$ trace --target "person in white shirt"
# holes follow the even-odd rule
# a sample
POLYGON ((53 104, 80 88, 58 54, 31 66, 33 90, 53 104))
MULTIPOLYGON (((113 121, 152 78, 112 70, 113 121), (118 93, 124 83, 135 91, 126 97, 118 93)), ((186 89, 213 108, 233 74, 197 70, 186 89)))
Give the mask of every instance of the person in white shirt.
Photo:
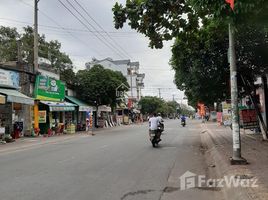
POLYGON ((151 135, 153 134, 157 134, 158 127, 159 121, 159 120, 155 113, 154 113, 152 117, 150 117, 149 122, 149 135, 150 139, 152 139, 151 135))

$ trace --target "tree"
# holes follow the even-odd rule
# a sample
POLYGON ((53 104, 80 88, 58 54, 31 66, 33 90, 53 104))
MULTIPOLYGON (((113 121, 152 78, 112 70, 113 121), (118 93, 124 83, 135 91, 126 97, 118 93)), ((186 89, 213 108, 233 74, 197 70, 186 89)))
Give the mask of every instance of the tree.
POLYGON ((60 80, 61 80, 67 83, 68 84, 73 85, 73 86, 77 85, 77 82, 76 75, 72 69, 70 68, 68 69, 64 69, 60 71, 60 80))
POLYGON ((255 76, 265 72, 267 69, 267 59, 264 55, 267 49, 267 24, 268 2, 264 0, 256 1, 249 0, 239 1, 235 1, 235 9, 233 13, 229 5, 223 0, 219 1, 209 0, 189 0, 173 1, 165 0, 161 1, 145 0, 128 0, 125 6, 117 3, 113 7, 115 28, 122 28, 125 22, 129 19, 128 23, 132 28, 145 35, 150 39, 149 47, 162 48, 164 40, 176 39, 173 49, 173 55, 171 60, 171 64, 175 71, 175 82, 178 88, 185 91, 191 105, 195 106, 198 100, 211 104, 215 101, 227 98, 229 91, 227 52, 228 46, 227 23, 232 21, 236 26, 238 71, 253 82, 255 76))
POLYGON ((167 115, 172 112, 173 112, 173 108, 172 110, 171 105, 166 102, 162 99, 157 97, 147 96, 143 97, 142 97, 138 104, 141 108, 141 112, 144 114, 147 114, 160 113, 163 115, 167 115))
POLYGON ((150 40, 149 47, 162 48, 164 40, 170 40, 179 36, 183 32, 190 32, 198 30, 201 24, 200 22, 209 18, 213 18, 217 20, 224 21, 231 18, 236 24, 255 23, 257 21, 267 27, 268 14, 268 2, 264 0, 253 1, 251 0, 235 1, 235 11, 232 12, 229 5, 223 0, 215 1, 217 0, 127 0, 124 7, 122 4, 116 3, 113 8, 115 29, 122 28, 127 19, 130 27, 147 36, 150 40))
POLYGON ((177 114, 177 109, 179 108, 179 104, 175 101, 170 101, 166 102, 166 103, 168 107, 167 115, 168 113, 168 115, 173 114, 177 114))
MULTIPOLYGON (((213 105, 214 102, 221 101, 229 98, 229 65, 227 60, 228 34, 226 31, 227 27, 212 20, 208 23, 204 24, 202 28, 194 33, 185 34, 181 34, 181 37, 177 39, 173 47, 172 52, 173 52, 171 62, 170 62, 176 72, 175 77, 175 83, 179 89, 184 90, 189 100, 189 103, 194 106, 199 100, 209 105, 213 105)), ((255 81, 255 77, 268 72, 268 61, 264 54, 268 49, 267 32, 263 29, 257 29, 251 26, 247 26, 243 32, 238 32, 236 42, 239 47, 236 52, 238 58, 237 63, 238 67, 238 71, 241 75, 252 83, 255 81)))
POLYGON ((109 69, 105 69, 102 65, 96 65, 91 68, 92 69, 86 70, 82 70, 78 71, 77 75, 78 89, 78 95, 86 102, 97 105, 108 105, 115 106, 116 104, 116 91, 117 87, 121 85, 122 83, 128 86, 127 80, 123 75, 122 73, 117 71, 113 71, 109 69), (84 92, 79 92, 79 91, 83 91, 84 92))
POLYGON ((228 96, 228 87, 229 71, 227 58, 228 38, 227 33, 222 30, 226 27, 218 26, 218 24, 211 23, 211 24, 206 25, 198 31, 187 34, 188 33, 183 34, 176 40, 172 50, 172 58, 170 63, 175 71, 175 83, 180 90, 185 90, 185 94, 188 98, 189 104, 195 106, 199 100, 211 106, 216 101, 224 99, 228 96))
POLYGON ((16 29, 2 26, 0 26, 0 62, 4 62, 17 60, 17 41, 19 37, 19 35, 16 29))
MULTIPOLYGON (((30 65, 33 65, 33 42, 34 44, 33 28, 29 26, 23 28, 23 31, 20 35, 15 28, 12 28, 0 26, 0 61, 4 62, 9 61, 13 61, 17 60, 17 53, 18 45, 21 45, 21 51, 23 59, 30 65), (17 42, 20 41, 20 43, 17 42)), ((39 56, 50 60, 52 67, 60 71, 68 69, 72 69, 72 62, 68 55, 60 50, 62 45, 56 40, 47 42, 44 35, 38 35, 39 49, 39 56)))

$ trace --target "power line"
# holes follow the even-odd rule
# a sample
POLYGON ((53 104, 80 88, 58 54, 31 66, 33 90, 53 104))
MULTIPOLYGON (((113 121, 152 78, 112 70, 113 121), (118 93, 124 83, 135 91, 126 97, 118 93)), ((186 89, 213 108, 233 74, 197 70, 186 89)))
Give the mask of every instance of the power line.
MULTIPOLYGON (((67 29, 63 27, 56 21, 52 18, 46 14, 46 13, 39 9, 39 12, 50 20, 58 26, 58 28, 59 28, 65 31, 70 34, 70 35, 81 43, 86 46, 88 47, 89 43, 87 46, 85 43, 85 41, 83 41, 79 38, 74 35, 67 29)), ((20 0, 22 3, 32 8, 34 8, 31 4, 27 3, 22 0, 20 0)), ((101 54, 96 50, 94 49, 93 51, 97 53, 99 55, 101 54)))
MULTIPOLYGON (((67 11, 68 9, 69 14, 70 12, 72 16, 73 15, 84 27, 90 31, 91 31, 89 27, 78 17, 77 16, 77 15, 73 13, 74 12, 69 9, 71 8, 69 8, 60 0, 57 1, 60 3, 67 11)), ((94 36, 100 40, 103 44, 112 50, 114 49, 108 44, 110 43, 106 44, 108 43, 101 38, 95 33, 94 32, 94 36)), ((85 19, 84 16, 81 15, 77 9, 75 9, 78 14, 91 26, 93 26, 88 22, 89 21, 85 19)), ((119 57, 123 58, 119 53, 114 51, 119 57)))
MULTIPOLYGON (((66 32, 66 30, 77 33, 77 32, 86 33, 92 33, 107 34, 103 31, 90 31, 85 29, 81 29, 71 28, 63 27, 53 26, 49 25, 39 24, 40 27, 44 27, 48 30, 53 29, 51 30, 62 32, 66 32), (64 29, 64 30, 61 29, 65 28, 64 29)), ((129 34, 136 34, 136 32, 126 31, 122 32, 109 31, 105 31, 110 34, 118 35, 122 34, 122 36, 129 36, 129 34)), ((1 20, 15 22, 22 24, 32 25, 32 23, 30 22, 23 21, 7 18, 0 17, 1 20)), ((42 14, 44 15, 54 22, 56 21, 52 18, 51 18, 43 13, 42 14)), ((42 12, 41 10, 40 12, 42 12)))
MULTIPOLYGON (((125 54, 131 58, 132 58, 131 55, 128 54, 116 41, 112 38, 111 37, 106 30, 104 30, 104 28, 90 15, 86 9, 85 11, 85 8, 76 0, 74 0, 78 5, 87 15, 93 22, 95 22, 96 25, 103 31, 104 31, 104 33, 118 46, 125 54)), ((70 2, 68 0, 66 1, 70 2)))

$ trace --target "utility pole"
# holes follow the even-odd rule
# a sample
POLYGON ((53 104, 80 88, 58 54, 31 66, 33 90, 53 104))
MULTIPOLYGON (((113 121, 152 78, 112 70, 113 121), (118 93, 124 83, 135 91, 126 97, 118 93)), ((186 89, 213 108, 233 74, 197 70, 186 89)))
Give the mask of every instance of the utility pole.
POLYGON ((35 74, 38 70, 38 2, 41 0, 35 0, 34 5, 34 72, 35 74))
POLYGON ((234 35, 234 31, 233 26, 230 22, 229 25, 229 39, 230 67, 230 71, 231 91, 231 95, 232 115, 232 126, 233 146, 233 155, 231 159, 230 158, 231 164, 245 164, 248 162, 243 158, 241 156, 241 142, 240 131, 238 113, 238 97, 237 76, 237 70, 235 52, 234 35))
POLYGON ((133 98, 133 85, 132 78, 132 74, 133 72, 131 67, 130 76, 131 90, 131 98, 133 98))
MULTIPOLYGON (((34 68, 33 72, 36 74, 38 71, 38 2, 41 0, 33 0, 35 1, 34 4, 34 68)), ((35 129, 39 129, 39 115, 38 100, 36 100, 34 106, 34 127, 35 129)))
POLYGON ((175 100, 175 95, 173 93, 172 97, 173 95, 173 103, 175 100))
POLYGON ((158 88, 159 92, 159 98, 161 98, 161 88, 158 88))

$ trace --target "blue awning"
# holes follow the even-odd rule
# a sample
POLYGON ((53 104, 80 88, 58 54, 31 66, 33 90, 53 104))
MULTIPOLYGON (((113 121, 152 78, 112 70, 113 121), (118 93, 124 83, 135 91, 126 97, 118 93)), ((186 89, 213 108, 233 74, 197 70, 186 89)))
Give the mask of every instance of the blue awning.
POLYGON ((49 106, 49 110, 52 111, 63 111, 61 112, 68 111, 74 111, 76 106, 77 106, 77 105, 67 102, 60 102, 44 101, 40 101, 40 103, 44 104, 48 106, 49 106))

